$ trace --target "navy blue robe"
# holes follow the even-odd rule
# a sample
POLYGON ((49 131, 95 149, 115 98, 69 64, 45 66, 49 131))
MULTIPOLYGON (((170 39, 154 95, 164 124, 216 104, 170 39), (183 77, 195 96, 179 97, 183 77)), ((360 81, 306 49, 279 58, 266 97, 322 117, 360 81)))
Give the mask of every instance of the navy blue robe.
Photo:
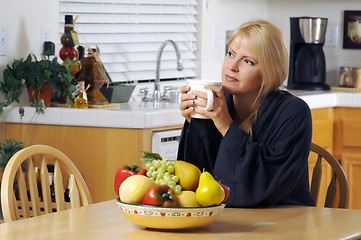
MULTIPOLYGON (((309 191, 308 162, 312 133, 312 122, 310 109, 303 100, 285 91, 277 90, 268 94, 263 101, 258 111, 257 118, 252 127, 252 136, 241 129, 234 121, 224 137, 219 133, 212 120, 206 119, 192 119, 190 123, 185 121, 180 140, 177 159, 189 162, 199 167, 201 171, 205 170, 209 172, 218 180, 230 187, 231 193, 226 203, 228 207, 266 207, 278 205, 298 205, 315 206, 309 191)), ((234 109, 232 95, 225 93, 230 116, 234 116, 234 109)))

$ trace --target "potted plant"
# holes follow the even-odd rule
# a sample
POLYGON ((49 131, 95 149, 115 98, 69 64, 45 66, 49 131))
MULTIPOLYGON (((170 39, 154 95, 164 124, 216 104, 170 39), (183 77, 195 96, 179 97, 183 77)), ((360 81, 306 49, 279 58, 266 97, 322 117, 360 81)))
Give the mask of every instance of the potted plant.
POLYGON ((6 165, 10 159, 15 153, 24 148, 24 146, 22 142, 17 142, 16 140, 12 139, 8 139, 4 142, 0 143, 0 166, 2 169, 3 172, 4 170, 6 165))
POLYGON ((3 72, 4 79, 0 84, 0 90, 5 94, 5 99, 0 108, 0 115, 4 108, 14 102, 19 102, 19 98, 25 84, 28 89, 30 104, 35 107, 37 112, 44 112, 44 109, 51 104, 50 103, 46 105, 44 101, 44 97, 40 96, 45 85, 51 86, 51 88, 58 97, 62 96, 66 100, 66 104, 70 107, 73 103, 74 99, 73 93, 75 89, 75 85, 72 83, 73 77, 70 72, 72 61, 67 60, 62 64, 58 63, 56 56, 51 60, 49 54, 45 53, 39 61, 34 54, 29 54, 26 59, 15 59, 11 65, 7 65, 3 72))

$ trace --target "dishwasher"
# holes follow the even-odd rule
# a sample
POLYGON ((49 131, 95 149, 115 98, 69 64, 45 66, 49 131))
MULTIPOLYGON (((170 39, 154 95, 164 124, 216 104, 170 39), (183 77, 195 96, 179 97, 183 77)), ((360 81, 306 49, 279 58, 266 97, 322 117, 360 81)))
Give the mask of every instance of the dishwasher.
POLYGON ((157 153, 159 153, 163 159, 166 158, 170 160, 177 160, 178 145, 182 129, 180 128, 178 129, 167 130, 159 131, 154 131, 152 134, 152 152, 157 153))

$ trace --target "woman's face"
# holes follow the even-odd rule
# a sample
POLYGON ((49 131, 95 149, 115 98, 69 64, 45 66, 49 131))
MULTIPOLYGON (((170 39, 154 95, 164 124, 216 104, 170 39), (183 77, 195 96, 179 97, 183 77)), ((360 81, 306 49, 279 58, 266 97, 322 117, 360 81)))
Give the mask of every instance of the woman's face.
POLYGON ((223 90, 233 95, 244 94, 246 93, 252 95, 257 96, 259 92, 262 82, 262 76, 258 61, 256 56, 248 41, 243 40, 239 37, 236 37, 230 44, 226 57, 225 57, 222 69, 222 86, 223 90))

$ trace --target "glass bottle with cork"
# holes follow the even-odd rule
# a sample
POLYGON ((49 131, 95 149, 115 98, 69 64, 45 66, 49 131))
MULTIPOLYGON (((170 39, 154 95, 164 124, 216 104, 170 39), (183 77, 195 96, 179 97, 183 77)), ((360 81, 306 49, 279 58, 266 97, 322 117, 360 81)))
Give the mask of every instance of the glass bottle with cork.
POLYGON ((73 15, 65 15, 65 19, 64 32, 61 37, 61 41, 62 47, 59 52, 59 57, 64 61, 68 58, 71 60, 75 60, 77 53, 77 52, 74 46, 78 44, 78 40, 76 32, 75 33, 74 28, 73 15))
POLYGON ((74 102, 74 107, 76 108, 83 109, 87 109, 88 107, 88 102, 86 90, 90 87, 88 86, 85 90, 85 82, 83 81, 79 81, 81 82, 78 82, 79 89, 78 90, 78 95, 74 102))

